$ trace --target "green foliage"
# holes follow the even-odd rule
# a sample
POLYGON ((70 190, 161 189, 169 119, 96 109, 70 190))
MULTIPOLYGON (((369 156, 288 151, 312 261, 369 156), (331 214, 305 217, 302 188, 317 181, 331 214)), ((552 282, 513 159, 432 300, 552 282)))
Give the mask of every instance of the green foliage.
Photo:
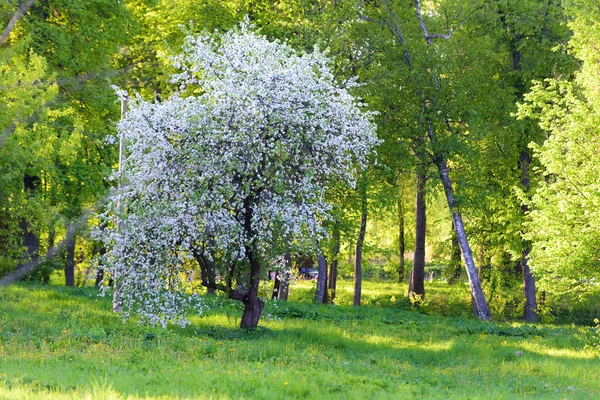
POLYGON ((574 32, 571 44, 574 54, 581 59, 582 65, 574 80, 559 78, 536 82, 520 109, 520 116, 534 118, 549 136, 543 144, 531 146, 543 167, 540 171, 544 178, 532 200, 533 208, 528 223, 529 239, 534 243, 531 255, 533 268, 542 288, 548 292, 579 302, 598 293, 600 236, 598 229, 600 218, 598 205, 600 200, 600 183, 597 178, 600 165, 598 130, 600 115, 597 81, 599 77, 597 46, 600 42, 600 14, 597 9, 588 7, 585 1, 567 2, 571 18, 570 26, 574 32))

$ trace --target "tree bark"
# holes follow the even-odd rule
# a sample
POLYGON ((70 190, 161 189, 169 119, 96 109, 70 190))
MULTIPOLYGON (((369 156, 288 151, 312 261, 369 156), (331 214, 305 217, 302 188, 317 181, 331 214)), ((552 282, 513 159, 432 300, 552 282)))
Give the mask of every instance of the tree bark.
POLYGON ((405 224, 404 201, 404 195, 403 184, 404 183, 400 182, 400 189, 398 197, 397 208, 399 235, 399 265, 397 269, 398 276, 398 280, 400 283, 404 281, 405 267, 405 224))
POLYGON ((450 180, 449 173, 445 158, 436 149, 437 146, 435 134, 431 122, 429 122, 428 131, 428 135, 434 151, 434 159, 436 163, 440 177, 442 181, 449 208, 452 214, 455 230, 465 263, 469 281, 475 315, 482 320, 491 320, 491 314, 484 296, 470 246, 468 242, 462 219, 450 180))
POLYGON ((354 268, 354 289, 353 306, 360 306, 361 299, 362 279, 362 249, 366 232, 367 216, 367 200, 366 183, 364 177, 363 178, 361 193, 361 219, 358 237, 356 243, 355 261, 354 268))
POLYGON ((336 294, 336 290, 338 271, 338 257, 339 255, 341 242, 339 225, 337 221, 336 222, 333 229, 333 241, 332 256, 332 260, 330 264, 330 272, 328 276, 328 292, 329 290, 328 302, 333 305, 335 298, 336 294))
MULTIPOLYGON (((280 283, 278 295, 278 300, 287 301, 288 299, 289 288, 289 284, 287 280, 286 281, 285 279, 280 281, 280 283)), ((292 269, 292 259, 291 254, 287 253, 284 256, 285 263, 286 267, 286 271, 291 271, 292 269)))
POLYGON ((326 302, 326 297, 327 275, 327 262, 324 255, 320 249, 318 249, 317 257, 318 263, 318 272, 316 289, 315 296, 315 302, 321 304, 326 302))
MULTIPOLYGON (((74 287, 75 281, 75 255, 76 235, 72 235, 66 243, 66 261, 64 269, 66 286, 74 287)), ((71 229, 69 226, 67 230, 71 229)))
MULTIPOLYGON (((251 244, 246 244, 244 247, 246 257, 250 265, 250 270, 247 295, 242 300, 245 306, 242 317, 240 327, 244 329, 255 329, 258 325, 259 320, 264 306, 264 302, 258 298, 258 294, 260 278, 260 263, 256 256, 251 244)), ((253 197, 249 196, 244 199, 244 229, 248 239, 255 238, 255 233, 252 225, 253 209, 253 197)))
MULTIPOLYGON (((530 321, 538 321, 536 298, 536 288, 535 277, 532 275, 529 264, 530 243, 525 241, 521 256, 521 266, 523 278, 525 304, 524 309, 523 320, 530 321)), ((530 190, 529 167, 531 161, 531 156, 527 150, 523 150, 520 155, 520 162, 521 174, 520 178, 523 189, 527 194, 530 190)), ((529 211, 527 205, 524 203, 521 207, 523 214, 525 214, 529 211)))
POLYGON ((426 176, 423 166, 417 173, 416 203, 415 236, 415 247, 413 265, 410 278, 408 293, 409 300, 418 302, 425 298, 424 279, 425 257, 426 227, 426 176))
POLYGON ((272 293, 271 298, 271 300, 276 300, 278 299, 280 290, 281 282, 279 278, 279 273, 277 272, 275 272, 274 279, 274 284, 272 293))

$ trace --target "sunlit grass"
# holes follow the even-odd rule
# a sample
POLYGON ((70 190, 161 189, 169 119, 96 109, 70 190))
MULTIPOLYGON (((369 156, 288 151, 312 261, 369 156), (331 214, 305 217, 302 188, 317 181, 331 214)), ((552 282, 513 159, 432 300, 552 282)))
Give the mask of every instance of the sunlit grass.
MULTIPOLYGON (((111 312, 110 299, 97 297, 94 289, 17 285, 0 290, 0 399, 67 399, 256 398, 260 399, 295 398, 512 398, 523 395, 545 398, 600 398, 597 380, 589 374, 600 366, 600 351, 587 343, 579 328, 531 325, 482 323, 470 318, 442 318, 400 308, 323 306, 295 302, 267 304, 259 330, 246 332, 239 330, 240 305, 219 297, 208 299, 216 305, 204 315, 192 317, 192 325, 185 328, 172 327, 166 330, 136 325, 135 321, 123 322, 111 312)), ((402 285, 390 283, 366 283, 373 296, 392 290, 404 291, 402 285)), ((311 282, 303 282, 292 289, 298 293, 303 285, 309 290, 311 282)))

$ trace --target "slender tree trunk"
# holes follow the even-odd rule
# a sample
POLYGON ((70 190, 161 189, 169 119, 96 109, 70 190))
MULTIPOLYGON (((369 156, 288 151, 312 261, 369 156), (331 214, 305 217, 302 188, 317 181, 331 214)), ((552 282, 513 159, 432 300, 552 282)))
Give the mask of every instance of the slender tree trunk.
MULTIPOLYGON (((245 306, 242 317, 240 327, 244 329, 255 329, 258 325, 259 320, 264 306, 263 301, 258 296, 261 269, 259 260, 258 260, 254 251, 250 245, 245 245, 245 254, 247 259, 250 264, 250 271, 249 282, 247 295, 242 300, 245 306)), ((253 210, 253 197, 250 196, 244 199, 244 229, 248 238, 256 237, 252 224, 253 210)))
MULTIPOLYGON (((536 300, 536 288, 535 277, 531 274, 529 263, 530 243, 525 241, 521 256, 521 265, 523 278, 525 303, 523 319, 527 321, 537 321, 538 317, 536 311, 537 307, 536 300)), ((528 151, 525 150, 520 153, 521 183, 526 194, 530 191, 529 166, 531 162, 531 157, 528 151)), ((527 205, 523 203, 522 208, 523 215, 529 211, 527 205)))
MULTIPOLYGON (((73 287, 75 282, 74 277, 75 279, 75 255, 76 235, 72 235, 66 243, 66 261, 64 269, 66 286, 73 287)), ((69 226, 67 230, 69 230, 69 226)))
POLYGON ((336 222, 333 229, 333 241, 332 256, 332 260, 330 264, 330 272, 328 276, 328 283, 329 295, 328 299, 330 304, 333 304, 335 299, 336 294, 336 290, 338 271, 338 257, 339 255, 341 242, 339 225, 337 221, 336 222))
POLYGON ((415 247, 413 265, 410 277, 408 296, 411 301, 418 301, 425 298, 424 281, 425 255, 426 229, 426 176, 423 166, 417 173, 416 203, 415 236, 415 247))
POLYGON ((448 284, 452 284, 459 280, 461 275, 462 268, 461 261, 461 252, 457 237, 456 232, 454 225, 454 221, 452 221, 451 244, 451 258, 449 267, 450 271, 450 275, 448 280, 448 284))
MULTIPOLYGON (((284 301, 288 301, 289 285, 287 279, 284 279, 280 281, 280 283, 278 295, 278 299, 284 301)), ((286 271, 292 271, 292 259, 291 254, 287 253, 284 256, 285 263, 286 267, 286 271)))
MULTIPOLYGON (((23 235, 22 243, 25 248, 24 259, 22 265, 24 265, 32 262, 37 263, 39 259, 39 237, 33 230, 27 219, 20 219, 19 226, 23 235)), ((33 193, 39 185, 39 178, 31 175, 25 175, 23 180, 25 193, 26 193, 28 197, 33 195, 33 193)))
POLYGON ((279 274, 280 273, 276 272, 274 274, 274 284, 272 293, 271 298, 272 300, 276 300, 278 299, 280 290, 281 282, 279 278, 279 274))
POLYGON ((457 237, 463 256, 466 266, 475 313, 478 318, 482 320, 491 320, 491 314, 485 299, 477 271, 473 258, 472 252, 468 242, 461 214, 457 204, 449 175, 449 171, 445 159, 442 154, 436 151, 437 144, 434 130, 430 120, 428 128, 428 135, 434 151, 434 157, 443 185, 447 200, 448 205, 451 212, 457 237))
POLYGON ((317 303, 325 303, 326 301, 327 272, 327 262, 323 253, 319 247, 317 255, 318 267, 317 286, 316 284, 315 301, 317 303))
POLYGON ((361 193, 361 219, 359 233, 356 243, 355 261, 354 268, 354 291, 353 306, 360 306, 362 282, 362 249, 366 232, 367 216, 367 200, 366 183, 364 177, 363 178, 361 193))
POLYGON ((398 276, 398 280, 400 283, 404 281, 405 267, 405 224, 404 201, 404 192, 403 183, 401 182, 401 178, 399 178, 400 184, 400 189, 398 197, 397 208, 399 233, 399 265, 397 269, 398 276))
MULTIPOLYGON (((48 236, 48 249, 50 249, 54 248, 55 244, 55 239, 56 231, 55 233, 54 223, 52 222, 49 227, 48 236)), ((48 272, 50 273, 44 274, 43 278, 43 282, 44 284, 48 284, 52 271, 48 272)))

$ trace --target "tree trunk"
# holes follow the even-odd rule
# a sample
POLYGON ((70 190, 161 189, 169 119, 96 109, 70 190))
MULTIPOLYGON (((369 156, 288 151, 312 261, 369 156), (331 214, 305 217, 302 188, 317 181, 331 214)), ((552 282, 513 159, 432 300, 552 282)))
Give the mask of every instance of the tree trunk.
POLYGON ((437 145, 435 134, 430 120, 428 128, 428 135, 434 151, 434 157, 443 185, 447 200, 448 205, 451 212, 457 237, 463 256, 469 281, 475 314, 480 320, 491 320, 491 314, 483 293, 473 258, 472 252, 468 242, 461 214, 459 210, 449 176, 449 171, 445 159, 442 154, 436 150, 437 145))
MULTIPOLYGON (((66 286, 74 287, 75 269, 75 255, 76 235, 74 235, 68 239, 66 243, 66 260, 64 269, 66 286)), ((69 225, 67 230, 72 229, 69 225)))
POLYGON ((454 221, 452 221, 451 244, 451 256, 449 268, 450 270, 450 275, 448 281, 449 286, 450 285, 461 279, 460 278, 462 270, 461 259, 461 252, 459 244, 454 225, 454 221))
MULTIPOLYGON (((287 280, 285 279, 280 281, 279 291, 278 296, 278 300, 287 301, 288 299, 289 288, 289 284, 287 280)), ((287 253, 284 256, 285 263, 286 267, 286 271, 290 271, 291 273, 292 267, 292 261, 291 254, 287 253)))
POLYGON ((254 253, 250 247, 246 245, 246 255, 250 263, 250 276, 248 293, 242 301, 245 305, 240 325, 241 328, 246 329, 256 329, 265 303, 258 297, 258 291, 260 279, 260 265, 257 259, 255 258, 254 253))
POLYGON ((400 283, 404 281, 405 265, 405 224, 404 201, 404 195, 403 184, 404 183, 400 182, 400 191, 397 204, 399 235, 399 265, 397 269, 398 276, 398 280, 400 283))
POLYGON ((415 242, 415 247, 413 265, 410 278, 408 294, 409 300, 418 302, 425 298, 424 281, 425 255, 426 227, 426 176, 423 166, 417 173, 416 203, 415 242))
POLYGON ((327 279, 327 262, 323 253, 319 247, 317 255, 318 265, 318 272, 316 289, 315 296, 315 303, 325 303, 327 299, 326 293, 327 279))
MULTIPOLYGON (((22 265, 32 262, 37 262, 39 258, 39 237, 31 228, 31 226, 26 219, 21 219, 19 226, 22 231, 23 235, 22 243, 25 248, 24 259, 22 265)), ((25 193, 26 193, 28 197, 33 195, 35 190, 39 185, 39 178, 31 175, 25 175, 23 180, 25 193)))
POLYGON ((333 230, 333 241, 332 256, 332 260, 330 264, 330 272, 328 276, 328 288, 329 293, 328 300, 330 304, 333 304, 335 299, 336 294, 336 290, 338 271, 338 257, 339 255, 341 242, 340 237, 340 231, 338 222, 336 220, 333 230))
POLYGON ((272 293, 271 298, 273 300, 277 300, 279 295, 281 284, 281 282, 279 278, 279 274, 280 273, 276 272, 274 274, 274 284, 272 293))
POLYGON ((353 306, 359 306, 361 299, 362 277, 362 249, 366 230, 367 218, 367 200, 366 183, 363 176, 363 182, 361 182, 362 187, 361 192, 361 219, 359 233, 356 244, 356 248, 354 270, 354 291, 353 306))
MULTIPOLYGON (((244 329, 254 329, 257 327, 264 305, 263 301, 258 298, 258 294, 260 278, 260 262, 256 257, 255 253, 250 244, 244 245, 246 258, 250 264, 250 269, 248 290, 247 294, 242 301, 245 306, 242 317, 240 327, 244 329)), ((244 229, 248 239, 256 237, 252 224, 253 210, 253 202, 254 200, 252 196, 249 196, 244 199, 244 229)))
MULTIPOLYGON (((525 241, 521 256, 521 265, 523 278, 525 303, 523 319, 527 321, 537 321, 538 319, 537 313, 535 277, 531 274, 529 263, 530 243, 525 241)), ((527 150, 523 150, 520 155, 520 162, 521 174, 520 178, 523 189, 527 194, 530 190, 529 167, 531 160, 531 156, 527 150)), ((524 215, 529 211, 527 205, 523 204, 521 208, 524 215)))
MULTIPOLYGON (((56 231, 55 233, 54 223, 52 222, 49 227, 48 236, 48 250, 54 248, 55 244, 55 239, 56 231)), ((43 279, 43 283, 45 284, 49 284, 50 275, 52 274, 52 271, 48 271, 50 272, 44 274, 43 279)))

